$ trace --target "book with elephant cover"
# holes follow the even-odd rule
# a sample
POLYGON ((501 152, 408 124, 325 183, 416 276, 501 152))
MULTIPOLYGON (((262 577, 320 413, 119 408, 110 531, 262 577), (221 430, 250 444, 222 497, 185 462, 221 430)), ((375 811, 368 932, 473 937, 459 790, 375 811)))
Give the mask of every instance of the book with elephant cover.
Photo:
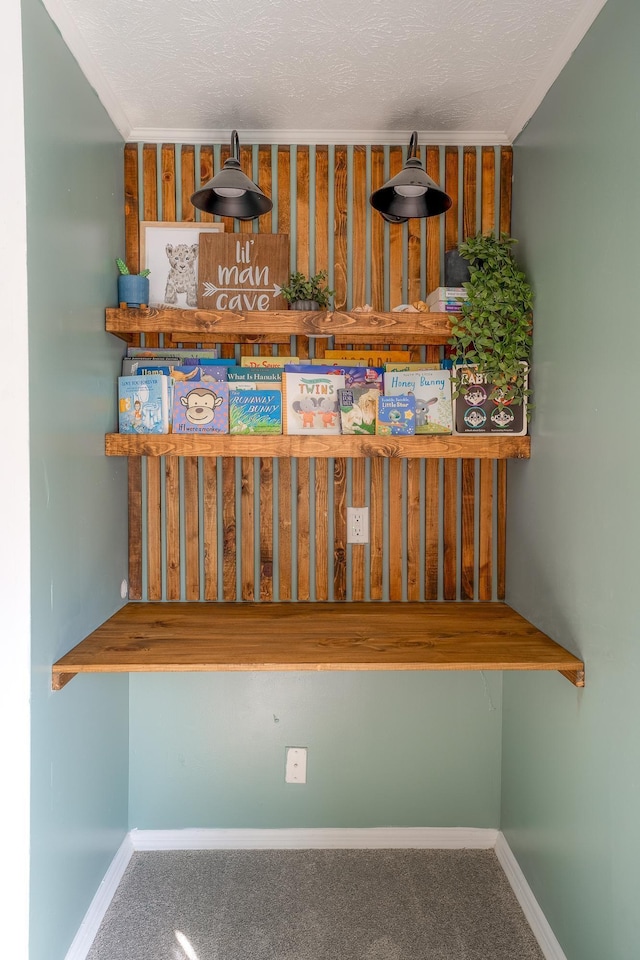
POLYGON ((340 416, 338 400, 338 391, 346 386, 344 375, 320 373, 295 373, 286 371, 283 375, 283 433, 288 434, 331 435, 340 434, 340 416))
POLYGON ((450 370, 441 369, 400 372, 385 372, 384 377, 384 395, 414 395, 416 404, 416 434, 452 434, 451 374, 450 370))

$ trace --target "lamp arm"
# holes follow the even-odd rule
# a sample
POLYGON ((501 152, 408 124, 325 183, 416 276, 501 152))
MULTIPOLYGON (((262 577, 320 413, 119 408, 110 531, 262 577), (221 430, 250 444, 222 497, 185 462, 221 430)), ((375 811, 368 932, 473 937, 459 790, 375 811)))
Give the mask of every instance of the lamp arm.
POLYGON ((411 135, 409 147, 408 159, 417 157, 418 145, 418 135, 417 131, 413 131, 411 135))
POLYGON ((233 129, 231 134, 230 147, 230 151, 231 157, 239 161, 240 157, 240 145, 239 138, 237 130, 233 129))

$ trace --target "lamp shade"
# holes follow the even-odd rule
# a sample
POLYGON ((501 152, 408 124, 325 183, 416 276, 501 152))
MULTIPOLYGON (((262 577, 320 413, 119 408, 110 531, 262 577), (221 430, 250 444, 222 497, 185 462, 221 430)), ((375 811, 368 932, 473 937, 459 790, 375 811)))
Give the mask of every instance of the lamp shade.
POLYGON ((237 131, 233 130, 231 138, 231 156, 226 160, 222 169, 218 173, 191 196, 191 203, 198 209, 211 214, 235 218, 239 220, 251 220, 271 211, 273 202, 261 191, 259 187, 242 172, 239 161, 239 140, 237 131))
POLYGON ((388 181, 371 195, 370 203, 388 221, 394 223, 402 223, 411 218, 424 218, 442 214, 452 206, 452 199, 424 172, 421 161, 417 157, 417 132, 414 131, 411 136, 408 158, 402 171, 388 181))

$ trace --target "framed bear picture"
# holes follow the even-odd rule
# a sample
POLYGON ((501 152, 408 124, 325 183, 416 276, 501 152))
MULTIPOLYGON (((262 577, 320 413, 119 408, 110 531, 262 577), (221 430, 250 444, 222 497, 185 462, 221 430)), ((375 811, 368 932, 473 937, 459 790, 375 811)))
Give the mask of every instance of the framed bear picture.
POLYGON ((149 269, 149 306, 156 307, 168 306, 180 309, 197 309, 197 300, 199 238, 201 233, 224 233, 224 223, 200 222, 140 221, 140 269, 149 269))

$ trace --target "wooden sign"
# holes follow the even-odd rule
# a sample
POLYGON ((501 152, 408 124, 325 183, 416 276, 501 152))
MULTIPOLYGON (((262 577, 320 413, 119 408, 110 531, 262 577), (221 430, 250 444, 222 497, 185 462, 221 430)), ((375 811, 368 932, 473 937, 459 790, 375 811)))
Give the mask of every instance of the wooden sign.
POLYGON ((199 308, 214 310, 230 310, 238 312, 278 310, 286 310, 288 305, 280 293, 281 286, 287 283, 289 275, 289 239, 288 235, 212 234, 202 233, 200 237, 200 247, 198 261, 198 283, 197 302, 199 308))

